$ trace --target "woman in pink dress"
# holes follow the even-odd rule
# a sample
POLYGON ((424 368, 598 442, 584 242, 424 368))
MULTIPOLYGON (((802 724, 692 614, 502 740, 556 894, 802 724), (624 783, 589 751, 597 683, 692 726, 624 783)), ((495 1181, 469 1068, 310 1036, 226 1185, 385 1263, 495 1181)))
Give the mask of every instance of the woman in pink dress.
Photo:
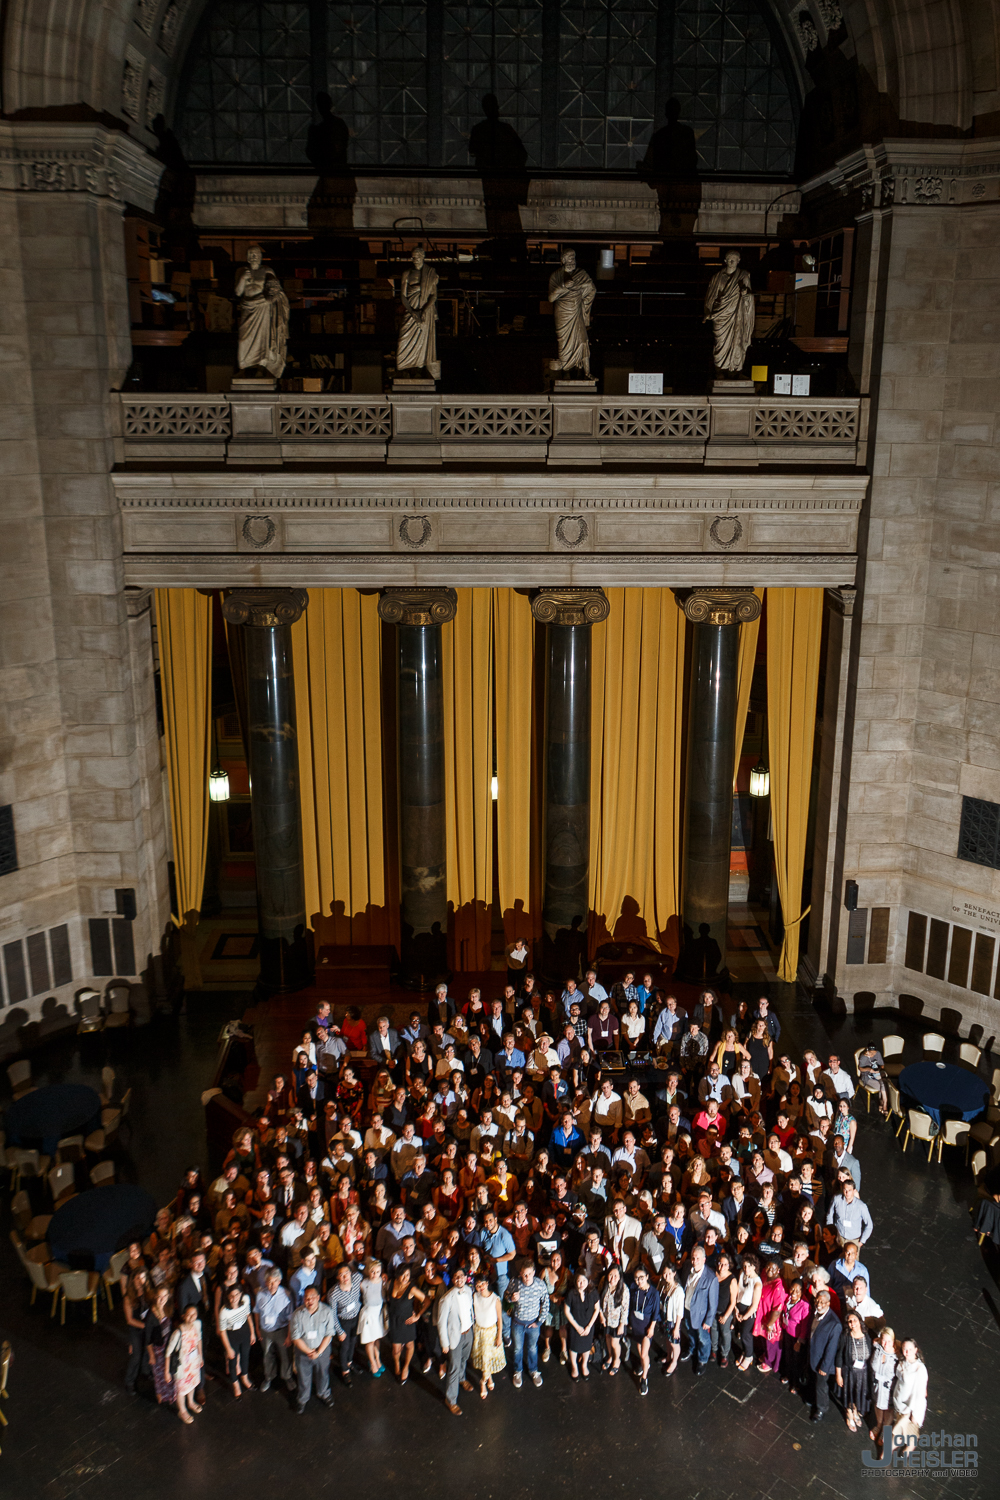
POLYGON ((780 1315, 787 1296, 781 1274, 781 1268, 777 1259, 768 1262, 765 1268, 762 1289, 754 1324, 754 1336, 763 1341, 764 1346, 758 1359, 757 1369, 762 1373, 776 1373, 779 1366, 782 1343, 782 1332, 780 1315))
POLYGON ((204 1409, 194 1401, 194 1392, 200 1383, 203 1363, 202 1332, 195 1304, 184 1310, 179 1323, 168 1343, 166 1357, 167 1370, 173 1377, 178 1413, 183 1422, 190 1425, 194 1414, 200 1413, 204 1409))

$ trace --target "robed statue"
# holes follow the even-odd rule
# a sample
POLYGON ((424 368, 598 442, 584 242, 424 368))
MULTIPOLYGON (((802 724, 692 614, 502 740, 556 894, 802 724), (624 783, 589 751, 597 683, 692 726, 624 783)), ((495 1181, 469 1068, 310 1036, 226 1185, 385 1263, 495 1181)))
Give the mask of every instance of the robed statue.
POLYGON ((717 369, 737 372, 742 370, 753 333, 755 317, 755 304, 748 271, 739 268, 740 258, 738 251, 730 250, 725 253, 724 267, 712 277, 706 293, 704 322, 712 322, 714 329, 714 362, 717 369))
POLYGON ((400 293, 404 306, 404 317, 399 330, 396 355, 396 372, 426 369, 432 379, 440 379, 441 368, 436 349, 436 308, 438 276, 433 268, 425 264, 425 250, 418 246, 412 253, 412 265, 401 277, 400 293))
POLYGON ((587 272, 576 267, 575 252, 569 248, 561 254, 561 267, 549 279, 548 300, 553 306, 558 349, 558 357, 550 362, 550 370, 567 372, 581 368, 586 378, 590 378, 590 352, 588 334, 591 310, 596 294, 595 284, 587 272))
POLYGON ((280 378, 286 364, 289 315, 289 302, 273 270, 263 266, 263 252, 259 246, 251 245, 247 252, 247 263, 236 278, 235 293, 239 300, 238 369, 248 375, 264 370, 276 379, 280 378))

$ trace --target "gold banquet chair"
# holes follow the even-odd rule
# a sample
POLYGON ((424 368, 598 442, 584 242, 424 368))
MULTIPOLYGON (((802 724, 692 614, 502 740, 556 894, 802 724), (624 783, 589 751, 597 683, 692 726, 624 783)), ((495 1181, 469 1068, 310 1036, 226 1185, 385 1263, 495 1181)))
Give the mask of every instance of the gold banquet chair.
POLYGON ((92 1323, 97 1323, 97 1300, 101 1287, 101 1279, 99 1273, 82 1270, 63 1270, 58 1279, 61 1296, 61 1324, 65 1325, 66 1307, 67 1302, 90 1302, 92 1307, 92 1323))
POLYGON ((966 1161, 968 1159, 970 1140, 970 1128, 967 1122, 959 1120, 950 1119, 942 1122, 942 1128, 938 1135, 938 1160, 940 1165, 943 1146, 952 1146, 965 1147, 966 1161))
POLYGON ((908 1109, 907 1114, 908 1125, 903 1144, 904 1152, 910 1139, 918 1140, 929 1144, 928 1161, 931 1160, 938 1133, 931 1118, 920 1109, 908 1109))

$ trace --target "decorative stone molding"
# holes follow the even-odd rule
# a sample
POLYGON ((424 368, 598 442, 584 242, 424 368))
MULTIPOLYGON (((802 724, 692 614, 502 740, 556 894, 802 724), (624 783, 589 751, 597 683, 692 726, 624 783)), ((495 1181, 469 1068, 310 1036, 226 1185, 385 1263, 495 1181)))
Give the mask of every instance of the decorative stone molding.
POLYGON ((399 588, 386 588, 380 596, 377 607, 379 618, 386 623, 398 625, 417 626, 442 625, 454 620, 457 612, 457 592, 453 587, 411 589, 399 588))
POLYGON ((134 47, 128 46, 123 64, 121 106, 122 113, 128 118, 135 121, 139 119, 144 61, 141 54, 134 47))
POLYGON ((147 129, 152 130, 153 123, 157 116, 163 112, 166 86, 164 76, 151 69, 147 86, 144 116, 147 129))
POLYGON ((827 600, 832 611, 848 619, 852 618, 857 595, 857 589, 843 586, 838 588, 827 588, 826 593, 827 600))
POLYGON ((610 604, 602 588, 542 588, 531 600, 532 615, 538 623, 565 626, 581 626, 597 624, 607 619, 610 613, 610 604))
POLYGON ((156 15, 159 8, 160 0, 137 0, 134 18, 136 26, 147 36, 152 36, 156 15))
POLYGON ((862 213, 898 207, 931 208, 1000 199, 1000 148, 993 138, 963 140, 886 140, 875 146, 868 146, 841 159, 834 167, 801 185, 802 197, 831 190, 844 194, 858 192, 862 213))
POLYGON ((760 617, 762 604, 752 588, 729 588, 694 589, 683 598, 682 605, 686 618, 694 623, 708 623, 714 625, 727 626, 750 622, 760 617))
POLYGON ((159 45, 169 56, 173 56, 191 0, 172 0, 164 15, 160 30, 159 45))
POLYGON ((239 588, 225 591, 222 603, 223 618, 230 624, 264 628, 292 625, 300 618, 308 603, 307 589, 287 588, 271 589, 239 588))
POLYGON ((126 134, 93 124, 0 121, 0 190, 45 193, 75 193, 133 203, 150 212, 153 208, 163 167, 126 134))

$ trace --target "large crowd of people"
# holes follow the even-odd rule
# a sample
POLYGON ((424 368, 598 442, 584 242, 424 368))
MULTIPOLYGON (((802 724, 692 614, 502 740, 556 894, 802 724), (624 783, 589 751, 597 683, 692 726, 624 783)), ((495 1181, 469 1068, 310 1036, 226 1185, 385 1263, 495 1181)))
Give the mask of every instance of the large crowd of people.
POLYGON ((126 1386, 145 1373, 187 1424, 202 1410, 208 1379, 229 1385, 233 1399, 283 1383, 301 1414, 313 1397, 332 1407, 331 1372, 349 1386, 360 1371, 406 1385, 416 1373, 439 1380, 448 1411, 461 1417, 460 1392, 488 1399, 498 1379, 541 1387, 545 1370, 571 1382, 628 1377, 645 1397, 656 1369, 673 1378, 686 1360, 695 1378, 713 1366, 771 1377, 808 1402, 818 1422, 836 1405, 850 1431, 866 1430, 881 1457, 885 1427, 914 1435, 926 1415, 927 1373, 915 1343, 889 1327, 864 1254, 878 1227, 864 1192, 854 1100, 860 1086, 886 1112, 885 1063, 874 1046, 859 1054, 857 1081, 838 1055, 791 1057, 767 999, 730 1006, 707 990, 687 1014, 675 997, 630 974, 607 993, 592 969, 584 981, 539 994, 530 974, 509 973, 504 995, 486 1002, 477 988, 459 1001, 441 984, 427 1009, 414 1009, 398 1030, 384 1014, 368 1030, 354 1007, 337 1022, 324 1000, 251 1122, 239 1129, 217 1178, 191 1167, 145 1243, 132 1245, 120 1275, 131 1346, 126 1386))

